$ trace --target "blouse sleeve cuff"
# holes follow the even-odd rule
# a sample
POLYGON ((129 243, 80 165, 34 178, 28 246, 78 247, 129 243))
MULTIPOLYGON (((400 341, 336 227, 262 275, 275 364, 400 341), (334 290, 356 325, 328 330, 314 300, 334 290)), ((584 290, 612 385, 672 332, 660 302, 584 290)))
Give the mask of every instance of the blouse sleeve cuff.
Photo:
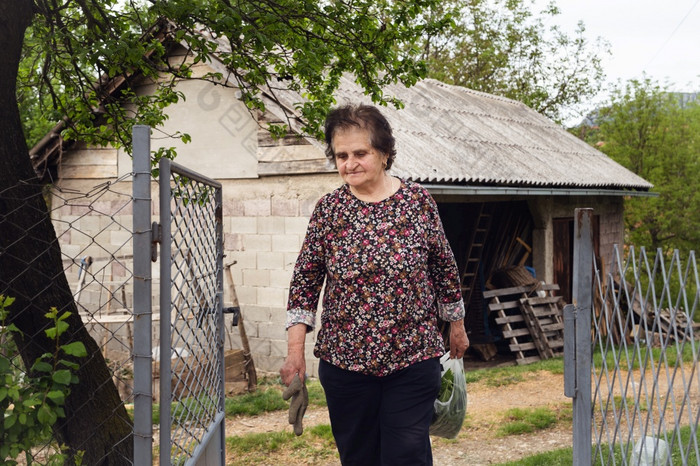
POLYGON ((465 313, 464 302, 460 299, 459 301, 450 303, 438 303, 438 309, 440 318, 444 321, 450 322, 462 319, 465 317, 465 313))
POLYGON ((302 323, 307 325, 307 333, 312 331, 315 327, 315 313, 304 309, 294 308, 296 309, 289 309, 287 312, 286 329, 288 329, 292 326, 297 324, 302 323))

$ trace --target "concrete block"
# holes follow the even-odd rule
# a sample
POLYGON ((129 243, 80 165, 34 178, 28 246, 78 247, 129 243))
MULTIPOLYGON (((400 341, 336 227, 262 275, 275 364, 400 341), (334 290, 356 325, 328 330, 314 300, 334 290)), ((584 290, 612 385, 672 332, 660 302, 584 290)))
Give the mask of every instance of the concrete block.
POLYGON ((71 231, 70 229, 66 230, 64 224, 60 223, 56 229, 56 232, 57 238, 61 244, 66 244, 71 243, 71 231))
POLYGON ((245 213, 244 205, 242 201, 235 199, 227 198, 222 199, 222 211, 224 216, 243 216, 245 213))
POLYGON ((257 257, 257 269, 276 270, 284 270, 284 254, 279 252, 258 252, 257 257))
POLYGON ((63 244, 61 247, 61 251, 65 258, 66 257, 72 259, 78 258, 82 250, 82 246, 78 244, 63 244))
POLYGON ((256 355, 254 352, 253 356, 255 364, 256 369, 261 371, 268 372, 273 375, 278 374, 280 369, 284 362, 284 358, 277 356, 275 357, 267 355, 256 355))
POLYGON ((246 286, 264 287, 268 287, 270 283, 270 274, 268 270, 252 269, 246 269, 242 271, 243 280, 242 284, 246 286))
POLYGON ((256 303, 259 305, 263 305, 273 307, 279 307, 283 306, 287 303, 284 298, 284 292, 282 289, 266 288, 257 288, 257 299, 256 303))
POLYGON ((281 234, 277 235, 273 234, 272 237, 272 247, 273 251, 290 252, 298 252, 301 247, 301 239, 300 235, 288 234, 281 234))
POLYGON ((274 322, 272 323, 259 323, 258 326, 259 337, 271 340, 285 340, 287 337, 287 333, 284 324, 274 322))
POLYGON ((232 251, 239 251, 243 250, 243 239, 241 234, 224 233, 223 237, 224 241, 224 250, 232 251))
POLYGON ((271 216, 269 217, 257 217, 257 233, 262 234, 283 234, 285 230, 285 221, 284 217, 277 217, 271 216))
POLYGON ((258 292, 256 287, 252 287, 240 285, 236 285, 236 291, 238 298, 240 304, 242 308, 247 305, 253 305, 257 304, 257 300, 258 292))
MULTIPOLYGON (((82 218, 78 221, 77 228, 83 231, 88 232, 95 231, 99 231, 99 216, 92 215, 86 216, 82 218)), ((128 223, 131 224, 131 222, 128 223)))
POLYGON ((275 357, 279 357, 286 358, 288 350, 286 336, 284 340, 273 340, 269 343, 271 344, 270 348, 270 356, 275 357))
POLYGON ((269 340, 255 337, 251 338, 250 334, 248 334, 250 348, 257 366, 257 357, 261 357, 269 356, 271 349, 271 345, 269 340))
POLYGON ((285 234, 296 234, 301 236, 305 236, 309 221, 309 217, 285 217, 285 234))
POLYGON ((115 230, 110 233, 110 243, 115 246, 120 247, 130 241, 132 237, 131 231, 121 230, 115 230))
POLYGON ((242 342, 239 329, 231 326, 231 317, 227 315, 227 319, 225 322, 225 334, 224 347, 227 349, 242 349, 242 342))
POLYGON ((291 217, 295 217, 299 215, 299 199, 281 199, 275 197, 272 201, 271 210, 271 214, 274 216, 291 217))
MULTIPOLYGON (((243 284, 243 278, 242 269, 235 267, 237 266, 231 266, 231 275, 233 282, 234 287, 243 284)), ((230 285, 226 276, 224 273, 225 278, 224 281, 224 288, 228 296, 228 289, 230 285)), ((224 258, 224 264, 226 264, 228 258, 224 258)))
POLYGON ((236 261, 236 265, 232 266, 232 271, 237 269, 239 270, 249 268, 257 268, 257 253, 254 251, 233 251, 231 252, 227 252, 226 256, 224 259, 224 264, 236 261))
POLYGON ((307 375, 314 378, 318 378, 318 369, 319 361, 317 357, 312 356, 311 358, 307 357, 306 360, 307 375))
POLYGON ((237 216, 233 216, 228 218, 228 230, 233 233, 241 233, 254 234, 258 232, 257 227, 257 219, 254 217, 237 216))
POLYGON ((270 308, 267 306, 251 305, 247 305, 243 310, 247 319, 254 322, 261 322, 268 323, 270 320, 270 308))
POLYGON ((90 212, 90 207, 89 203, 73 203, 75 204, 71 204, 71 210, 70 210, 72 215, 79 216, 88 215, 90 212))
POLYGON ((245 234, 243 237, 243 244, 244 250, 249 251, 271 251, 272 249, 271 235, 267 235, 245 234))
POLYGON ((264 216, 271 216, 271 204, 270 199, 253 199, 249 200, 243 200, 244 214, 246 216, 251 216, 255 217, 264 216))
POLYGON ((283 261, 284 263, 285 269, 293 270, 294 267, 296 263, 299 253, 299 251, 295 252, 285 252, 283 261))
POLYGON ((318 202, 318 199, 306 199, 300 201, 299 206, 300 215, 308 218, 312 215, 315 207, 318 202))
POLYGON ((287 288, 289 287, 292 275, 292 270, 270 270, 270 286, 277 288, 287 288))

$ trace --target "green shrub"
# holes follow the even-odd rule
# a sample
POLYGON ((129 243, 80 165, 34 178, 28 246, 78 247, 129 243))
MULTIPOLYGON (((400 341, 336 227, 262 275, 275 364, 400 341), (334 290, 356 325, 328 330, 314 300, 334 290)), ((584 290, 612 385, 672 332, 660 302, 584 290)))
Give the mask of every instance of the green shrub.
MULTIPOLYGON (((78 381, 77 377, 74 373, 80 367, 75 363, 62 358, 67 356, 71 357, 83 357, 87 355, 84 345, 80 342, 59 345, 59 338, 69 328, 66 320, 70 315, 69 311, 60 314, 55 307, 45 315, 54 324, 45 330, 47 337, 56 343, 52 353, 46 353, 40 356, 27 371, 23 369, 12 334, 21 335, 20 330, 13 324, 7 322, 9 312, 7 308, 13 303, 14 298, 0 296, 0 411, 4 413, 3 421, 0 425, 0 459, 2 464, 13 465, 17 464, 16 458, 24 451, 27 464, 38 464, 31 454, 32 448, 50 443, 52 436, 52 427, 58 419, 65 417, 64 406, 66 398, 70 392, 70 386, 78 381)), ((62 464, 65 458, 61 451, 47 457, 47 464, 62 464)))

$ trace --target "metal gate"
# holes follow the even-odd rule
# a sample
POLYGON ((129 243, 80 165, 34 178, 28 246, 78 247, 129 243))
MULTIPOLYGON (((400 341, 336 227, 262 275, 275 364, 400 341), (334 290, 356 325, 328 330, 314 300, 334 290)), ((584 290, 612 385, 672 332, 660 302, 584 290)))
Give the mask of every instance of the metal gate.
POLYGON ((576 209, 573 304, 565 307, 565 393, 573 398, 574 416, 573 464, 630 465, 700 465, 700 364, 700 324, 696 323, 700 312, 700 280, 694 251, 684 255, 677 251, 667 255, 658 250, 653 256, 644 250, 614 248, 614 256, 604 265, 594 260, 591 230, 592 209, 576 209))
MULTIPOLYGON (((136 374, 146 372, 138 367, 150 364, 151 355, 159 367, 159 380, 160 423, 159 446, 161 465, 223 465, 225 460, 224 435, 224 335, 222 307, 223 298, 222 191, 219 183, 165 159, 159 162, 159 222, 148 223, 150 195, 150 127, 140 126, 134 128, 134 231, 136 284, 143 288, 140 294, 141 312, 135 311, 135 338, 134 361, 136 374), (152 319, 148 308, 152 294, 143 296, 150 287, 150 260, 160 260, 160 289, 159 293, 160 345, 151 349, 152 326, 157 316, 152 319), (145 249, 146 231, 150 231, 150 244, 145 249), (139 178, 148 180, 146 184, 141 181, 138 194, 136 185, 139 178), (161 244, 159 257, 155 252, 155 243, 161 244)), ((147 464, 152 446, 149 436, 151 420, 150 398, 144 395, 151 392, 149 383, 135 381, 134 420, 135 464, 147 464)))

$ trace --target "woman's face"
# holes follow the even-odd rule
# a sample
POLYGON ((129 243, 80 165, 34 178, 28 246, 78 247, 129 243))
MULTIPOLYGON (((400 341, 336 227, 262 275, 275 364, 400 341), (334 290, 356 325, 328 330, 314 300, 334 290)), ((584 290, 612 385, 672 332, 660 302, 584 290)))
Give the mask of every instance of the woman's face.
POLYGON ((343 128, 336 130, 332 138, 332 143, 334 151, 336 164, 340 175, 347 184, 359 191, 370 192, 383 187, 384 177, 384 163, 388 157, 371 146, 369 130, 352 126, 347 128, 343 128))

